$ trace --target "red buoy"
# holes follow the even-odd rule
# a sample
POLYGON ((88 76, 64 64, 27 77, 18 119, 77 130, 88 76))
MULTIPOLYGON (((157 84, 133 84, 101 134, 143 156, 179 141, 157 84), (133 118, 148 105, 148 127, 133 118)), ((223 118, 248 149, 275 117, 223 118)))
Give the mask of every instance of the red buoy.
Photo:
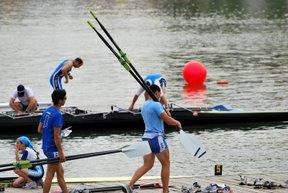
POLYGON ((206 68, 204 64, 200 62, 195 60, 190 60, 192 61, 187 62, 184 67, 182 71, 182 74, 184 79, 188 84, 195 85, 202 85, 206 79, 207 72, 206 68))

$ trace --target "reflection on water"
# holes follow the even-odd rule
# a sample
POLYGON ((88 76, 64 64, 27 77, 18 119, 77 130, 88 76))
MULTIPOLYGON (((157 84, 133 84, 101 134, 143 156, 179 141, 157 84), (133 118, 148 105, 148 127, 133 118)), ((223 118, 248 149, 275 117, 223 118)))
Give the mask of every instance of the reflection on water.
MULTIPOLYGON (((64 86, 68 94, 67 104, 98 111, 107 111, 111 105, 117 105, 123 108, 127 108, 138 85, 119 63, 85 22, 92 19, 87 9, 93 9, 112 35, 120 47, 126 52, 139 73, 143 76, 152 72, 159 72, 167 78, 168 85, 167 90, 169 100, 185 107, 220 104, 229 104, 233 107, 248 110, 288 110, 287 78, 288 70, 288 30, 287 1, 283 0, 272 1, 262 0, 220 0, 216 1, 204 0, 182 1, 168 0, 156 1, 148 0, 138 1, 134 0, 108 1, 76 0, 46 1, 0 0, 0 53, 1 57, 0 74, 0 102, 7 102, 14 88, 20 83, 31 87, 39 101, 49 101, 51 90, 48 79, 58 62, 66 58, 82 57, 85 63, 82 69, 73 71, 74 80, 64 86), (206 88, 196 89, 186 87, 181 73, 184 64, 192 59, 203 61, 208 70, 206 88), (229 84, 220 87, 216 82, 221 79, 229 80, 229 84)), ((287 144, 287 125, 249 126, 225 125, 221 127, 210 125, 208 126, 198 126, 186 130, 197 133, 204 141, 209 153, 202 159, 195 159, 185 153, 179 143, 177 131, 169 130, 167 136, 171 149, 172 175, 206 175, 213 174, 213 166, 217 163, 223 163, 225 174, 233 174, 237 172, 250 172, 283 171, 287 170, 287 148, 282 144, 287 144)), ((86 131, 80 132, 73 132, 69 138, 64 140, 66 155, 117 148, 139 139, 141 135, 139 129, 125 132, 103 129, 97 132, 86 131)), ((143 160, 136 158, 131 160, 120 154, 64 163, 67 176, 95 176, 130 175, 143 160)), ((1 136, 0 143, 0 163, 5 163, 14 159, 14 141, 18 136, 11 135, 1 136)), ((161 167, 157 163, 149 175, 158 175, 161 167)), ((35 144, 40 147, 40 135, 30 136, 35 144)), ((142 97, 136 105, 140 106, 143 101, 142 97)))
POLYGON ((184 98, 185 101, 195 103, 193 104, 198 104, 198 106, 206 106, 207 104, 206 98, 206 94, 207 90, 206 85, 203 84, 199 85, 190 85, 186 84, 183 88, 184 98))

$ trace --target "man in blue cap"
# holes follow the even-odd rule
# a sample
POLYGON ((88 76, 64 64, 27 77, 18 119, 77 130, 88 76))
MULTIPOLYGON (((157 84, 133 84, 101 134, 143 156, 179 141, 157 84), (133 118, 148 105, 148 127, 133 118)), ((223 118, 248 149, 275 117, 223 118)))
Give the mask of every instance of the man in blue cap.
POLYGON ((35 111, 37 108, 37 101, 34 96, 32 89, 28 87, 25 87, 21 84, 17 86, 17 90, 14 91, 10 98, 9 106, 14 110, 15 110, 17 114, 21 114, 26 112, 29 113, 35 111), (16 100, 17 99, 19 100, 16 100))

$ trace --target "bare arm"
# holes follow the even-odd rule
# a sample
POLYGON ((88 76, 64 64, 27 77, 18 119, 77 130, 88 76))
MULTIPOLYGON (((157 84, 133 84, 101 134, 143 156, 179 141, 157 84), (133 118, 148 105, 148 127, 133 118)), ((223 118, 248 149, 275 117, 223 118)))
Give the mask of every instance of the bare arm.
POLYGON ((43 126, 41 122, 38 124, 37 132, 40 133, 42 133, 42 126, 43 126))
POLYGON ((58 151, 60 159, 61 162, 65 162, 65 157, 62 146, 61 137, 61 128, 54 128, 54 141, 58 151))
POLYGON ((163 107, 166 109, 168 116, 171 116, 170 109, 169 108, 168 101, 165 95, 163 95, 160 100, 160 103, 165 106, 163 107))
POLYGON ((162 112, 160 116, 163 121, 168 125, 175 126, 180 129, 182 128, 181 123, 175 119, 171 117, 165 112, 162 112))
POLYGON ((29 102, 28 106, 26 110, 27 112, 31 112, 29 111, 36 109, 37 102, 34 96, 28 98, 29 102))
POLYGON ((17 113, 21 113, 23 112, 18 109, 20 108, 17 108, 17 107, 14 102, 15 102, 15 99, 13 98, 11 98, 9 104, 10 107, 17 113))
POLYGON ((128 109, 129 111, 133 110, 135 104, 139 96, 135 95, 134 94, 134 98, 133 96, 132 102, 128 109))
POLYGON ((19 150, 16 146, 15 153, 15 157, 16 161, 19 161, 20 160, 19 156, 18 152, 19 154, 19 150))
POLYGON ((69 79, 69 74, 71 76, 69 73, 69 69, 70 71, 73 65, 72 61, 69 61, 65 63, 61 70, 62 73, 65 78, 65 83, 68 83, 69 79))

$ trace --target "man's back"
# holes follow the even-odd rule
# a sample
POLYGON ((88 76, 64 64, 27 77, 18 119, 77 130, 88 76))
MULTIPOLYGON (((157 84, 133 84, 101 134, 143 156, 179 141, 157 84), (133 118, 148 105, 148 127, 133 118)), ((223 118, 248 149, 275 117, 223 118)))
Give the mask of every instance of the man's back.
POLYGON ((163 133, 164 131, 164 125, 163 121, 160 116, 164 111, 164 109, 161 103, 153 101, 154 100, 148 100, 146 101, 145 101, 141 109, 141 114, 143 118, 145 125, 145 132, 163 133))
POLYGON ((43 142, 42 143, 42 147, 43 151, 48 151, 52 152, 57 151, 57 148, 55 144, 54 137, 54 128, 62 128, 63 124, 63 119, 61 113, 58 109, 53 106, 52 106, 47 109, 44 112, 41 118, 40 122, 41 122, 43 126, 42 135, 43 142))

